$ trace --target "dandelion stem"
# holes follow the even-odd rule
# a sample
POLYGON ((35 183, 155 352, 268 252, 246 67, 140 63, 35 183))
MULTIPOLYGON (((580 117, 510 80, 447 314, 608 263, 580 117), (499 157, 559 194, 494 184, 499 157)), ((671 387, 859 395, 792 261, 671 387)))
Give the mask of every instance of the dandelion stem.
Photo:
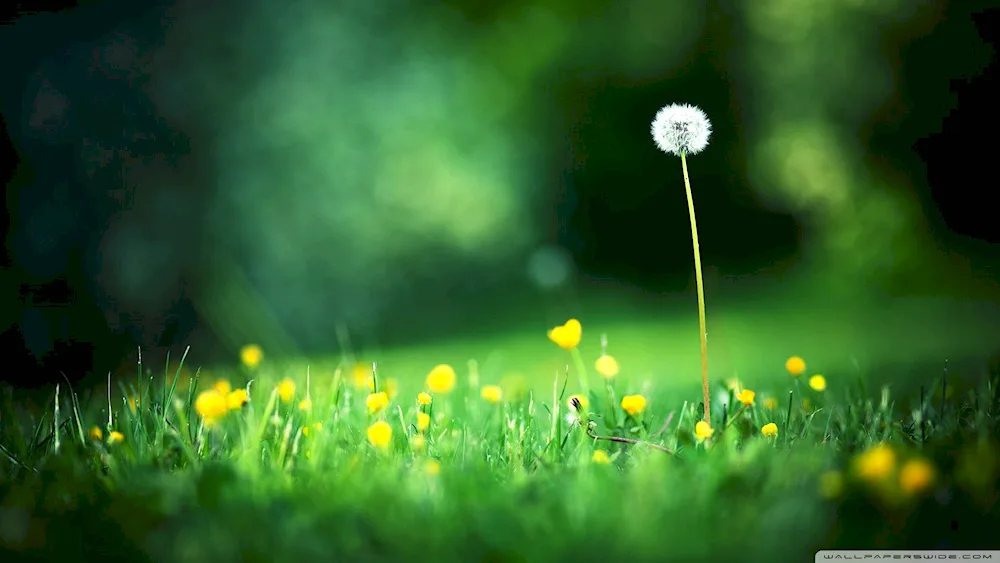
POLYGON ((707 345, 707 336, 705 304, 699 244, 693 198, 690 184, 685 152, 680 152, 690 219, 695 267, 699 316, 699 332, 701 348, 701 359, 704 412, 704 421, 711 423, 710 410, 710 398, 708 378, 707 345))

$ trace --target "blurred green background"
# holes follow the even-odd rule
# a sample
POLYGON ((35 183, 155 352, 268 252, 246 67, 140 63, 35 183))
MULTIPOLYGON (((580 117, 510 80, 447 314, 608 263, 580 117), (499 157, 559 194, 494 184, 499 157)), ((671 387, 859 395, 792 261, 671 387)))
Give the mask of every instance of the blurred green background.
POLYGON ((19 165, 8 183, 8 243, 3 285, 15 306, 4 308, 5 339, 37 362, 27 386, 63 369, 75 376, 128 366, 135 346, 144 346, 151 361, 192 344, 193 363, 234 362, 239 345, 259 343, 271 358, 331 357, 339 353, 338 332, 346 330, 362 355, 398 360, 420 378, 435 363, 515 357, 496 370, 544 373, 564 362, 543 331, 575 315, 584 322, 584 349, 595 354, 602 331, 625 367, 640 375, 693 377, 698 365, 697 323, 689 226, 679 159, 657 152, 649 134, 649 122, 661 105, 692 103, 707 111, 715 129, 707 151, 689 159, 706 275, 712 377, 775 371, 793 353, 828 371, 924 370, 948 359, 977 361, 997 350, 999 327, 995 209, 979 177, 992 177, 988 148, 969 134, 992 108, 986 77, 996 59, 980 4, 969 2, 763 0, 752 2, 565 1, 463 2, 133 2, 94 1, 64 14, 25 16, 2 31, 3 51, 25 53, 9 61, 0 105, 19 165))

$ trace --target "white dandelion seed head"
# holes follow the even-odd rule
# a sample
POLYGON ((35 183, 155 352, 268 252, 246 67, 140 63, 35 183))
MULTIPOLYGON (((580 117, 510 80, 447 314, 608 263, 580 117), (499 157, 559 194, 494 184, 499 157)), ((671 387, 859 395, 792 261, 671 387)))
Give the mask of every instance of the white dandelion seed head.
POLYGON ((695 154, 703 150, 708 144, 711 133, 711 124, 706 114, 700 108, 687 104, 670 104, 660 109, 654 117, 651 127, 652 136, 659 149, 667 153, 679 156, 683 153, 689 155, 695 154))

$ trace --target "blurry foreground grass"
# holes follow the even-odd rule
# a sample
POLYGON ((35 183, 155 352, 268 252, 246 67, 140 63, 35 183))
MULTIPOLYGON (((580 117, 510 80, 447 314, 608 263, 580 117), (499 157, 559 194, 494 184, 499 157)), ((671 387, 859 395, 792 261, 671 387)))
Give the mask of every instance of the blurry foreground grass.
POLYGON ((623 371, 609 349, 583 355, 577 326, 569 322, 549 332, 549 348, 568 369, 554 372, 545 388, 496 379, 472 363, 467 366, 438 365, 412 390, 349 356, 328 371, 272 369, 259 347, 242 351, 243 370, 224 379, 180 378, 183 369, 151 376, 140 366, 136 382, 81 404, 73 392, 61 385, 44 411, 25 408, 10 391, 0 413, 0 548, 19 558, 39 560, 250 561, 618 561, 717 560, 728 555, 742 561, 807 560, 820 547, 997 548, 1000 525, 999 373, 977 382, 926 381, 917 397, 893 397, 887 388, 868 390, 862 380, 829 382, 796 356, 775 367, 786 373, 777 385, 732 379, 717 388, 712 424, 699 423, 700 405, 623 371))

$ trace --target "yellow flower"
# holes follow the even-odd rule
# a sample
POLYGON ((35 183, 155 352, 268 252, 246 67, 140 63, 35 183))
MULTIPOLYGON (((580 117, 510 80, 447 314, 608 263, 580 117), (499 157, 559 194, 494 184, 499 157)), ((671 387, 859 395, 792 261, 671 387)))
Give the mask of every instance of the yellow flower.
POLYGON ((128 397, 128 405, 131 412, 135 414, 139 406, 140 400, 136 397, 128 397))
POLYGON ((251 344, 252 345, 247 345, 241 348, 240 355, 241 362, 248 368, 253 369, 259 365, 263 357, 262 349, 259 346, 251 344))
POLYGON ((705 421, 703 419, 702 421, 698 421, 695 427, 695 434, 696 438, 700 441, 706 440, 713 435, 715 430, 705 421))
POLYGON ((318 432, 322 429, 322 422, 316 422, 312 425, 307 425, 302 428, 302 434, 308 437, 311 431, 310 428, 318 432))
POLYGON ((434 459, 430 459, 425 462, 424 467, 425 472, 430 476, 435 476, 440 473, 441 465, 439 461, 434 459))
POLYGON ((859 477, 869 482, 881 481, 888 477, 895 468, 896 460, 896 455, 889 445, 881 443, 870 448, 856 457, 854 461, 854 468, 859 477))
POLYGON ((487 385, 481 388, 481 398, 492 404, 498 403, 502 400, 503 392, 501 387, 497 385, 487 385))
POLYGON ((565 350, 572 350, 578 346, 582 337, 582 324, 576 319, 570 319, 564 325, 558 326, 548 331, 548 338, 565 350))
POLYGON ((644 411, 646 404, 646 399, 641 395, 637 394, 633 395, 624 396, 621 401, 621 407, 630 415, 634 416, 644 411))
POLYGON ((426 437, 422 434, 414 434, 410 439, 410 445, 413 450, 423 450, 426 446, 426 437))
POLYGON ((592 462, 598 464, 606 464, 610 463, 610 458, 608 454, 605 450, 600 449, 593 451, 592 462))
POLYGON ((785 366, 786 369, 791 376, 799 376, 805 371, 806 365, 803 359, 797 356, 792 356, 786 361, 785 366))
POLYGON ((430 391, 435 393, 444 394, 448 393, 453 390, 457 378, 454 370, 450 365, 442 364, 434 367, 427 376, 425 384, 430 391))
POLYGON ((587 396, 580 394, 573 394, 567 401, 568 406, 572 409, 575 409, 573 402, 575 398, 578 401, 581 409, 587 409, 589 406, 589 400, 587 396))
POLYGON ((615 377, 619 372, 619 366, 617 360, 612 356, 604 354, 598 358, 595 363, 595 368, 598 373, 604 377, 609 379, 615 377))
MULTIPOLYGON (((396 396, 398 389, 398 381, 393 378, 388 378, 379 380, 381 391, 385 391, 389 398, 392 398, 396 396)), ((373 377, 369 378, 368 387, 369 391, 373 393, 375 386, 375 381, 373 377)))
POLYGON ((111 431, 108 436, 108 444, 113 445, 124 441, 124 436, 121 432, 117 431, 111 431))
POLYGON ((95 426, 89 430, 89 436, 94 440, 101 440, 103 437, 103 432, 99 427, 95 426))
POLYGON ((231 392, 231 387, 230 383, 226 380, 219 380, 214 383, 213 388, 221 394, 226 395, 231 392))
POLYGON ((804 411, 809 412, 811 412, 812 408, 812 404, 810 400, 808 399, 803 399, 801 402, 801 407, 804 411))
POLYGON ((899 475, 900 485, 901 489, 907 494, 912 495, 919 493, 927 489, 933 482, 935 475, 935 471, 931 463, 924 459, 913 459, 908 461, 901 467, 899 475))
POLYGON ((231 391, 227 396, 227 405, 230 410, 236 410, 241 408, 249 402, 248 393, 247 395, 246 389, 241 388, 231 391))
POLYGON ((361 363, 357 363, 352 369, 352 384, 357 389, 363 389, 367 387, 370 389, 373 385, 373 377, 371 365, 361 363))
POLYGON ((771 437, 777 436, 778 432, 778 428, 775 423, 771 422, 772 423, 765 424, 761 429, 762 436, 771 437))
POLYGON ((826 381, 824 376, 819 374, 811 376, 808 382, 809 385, 813 390, 821 392, 826 389, 826 381))
POLYGON ((202 417, 207 425, 211 425, 224 416, 229 410, 229 403, 226 395, 221 394, 218 390, 213 388, 200 393, 196 399, 195 404, 195 409, 198 415, 202 417))
POLYGON ((367 396, 365 402, 369 414, 375 414, 385 409, 389 403, 389 399, 386 392, 381 392, 377 393, 372 393, 367 396))
POLYGON ((391 441, 392 433, 392 428, 386 421, 377 421, 370 426, 367 430, 367 437, 370 443, 374 446, 381 449, 387 449, 391 441))
POLYGON ((755 392, 749 390, 745 390, 740 391, 736 398, 742 403, 747 406, 751 406, 754 402, 755 392))
POLYGON ((770 410, 774 410, 778 407, 778 403, 777 398, 769 397, 764 400, 763 405, 766 409, 770 410))
POLYGON ((302 411, 309 411, 312 407, 312 402, 311 398, 307 396, 307 397, 300 401, 298 405, 298 409, 302 411))
POLYGON ((279 396, 283 402, 290 402, 294 397, 296 389, 296 385, 294 381, 288 378, 284 378, 279 384, 277 388, 279 396))
POLYGON ((420 405, 430 405, 432 402, 432 396, 425 392, 420 392, 417 396, 417 403, 420 405))
POLYGON ((431 419, 429 414, 422 412, 417 412, 417 418, 416 427, 418 432, 422 432, 426 431, 429 427, 431 419))
POLYGON ((819 482, 819 491, 821 496, 827 499, 833 499, 839 496, 843 489, 843 477, 840 471, 833 470, 829 470, 820 475, 819 482))

